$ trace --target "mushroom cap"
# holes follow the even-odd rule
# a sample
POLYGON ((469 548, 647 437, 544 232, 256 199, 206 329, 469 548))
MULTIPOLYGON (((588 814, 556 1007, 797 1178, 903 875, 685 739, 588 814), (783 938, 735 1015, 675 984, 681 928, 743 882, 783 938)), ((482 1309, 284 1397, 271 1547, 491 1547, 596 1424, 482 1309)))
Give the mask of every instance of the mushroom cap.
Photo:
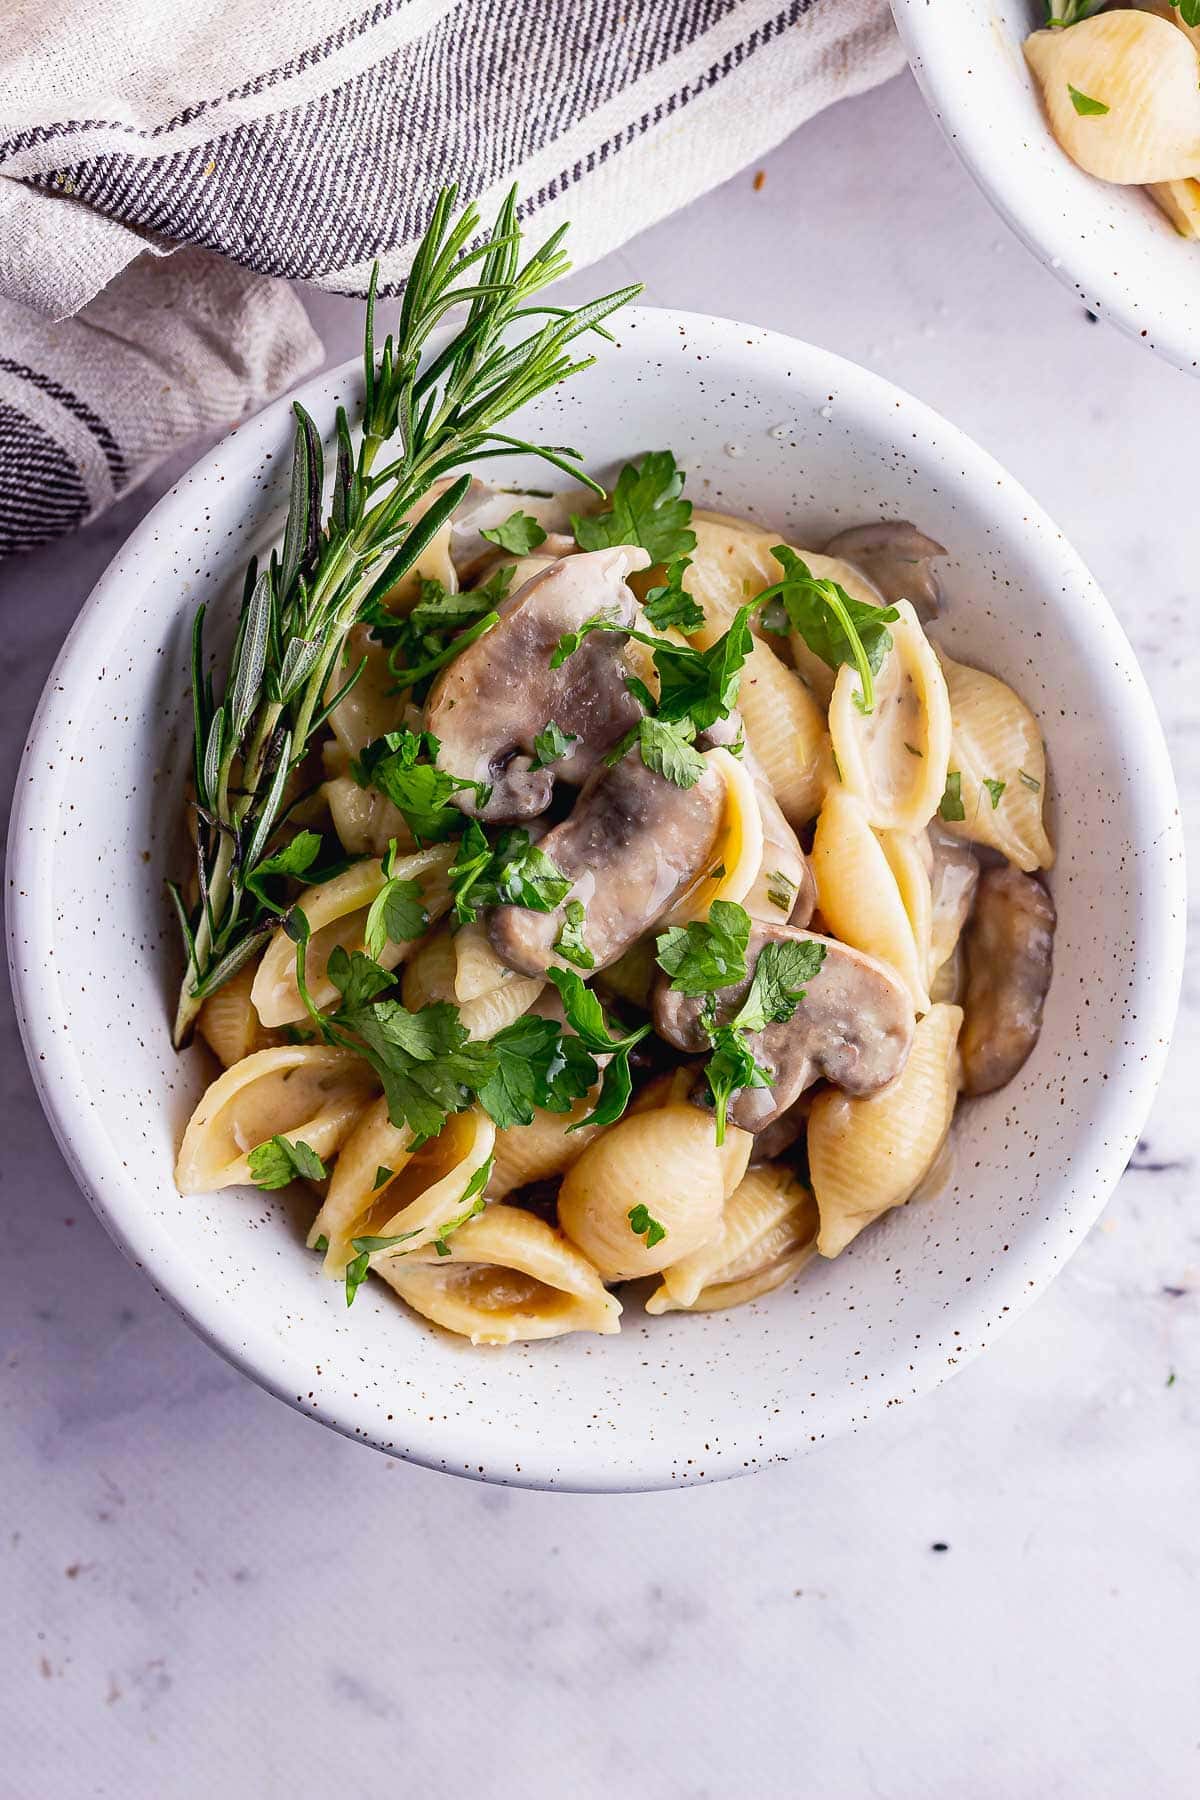
POLYGON ((941 602, 940 585, 931 560, 946 554, 945 548, 906 520, 876 522, 843 530, 827 543, 824 554, 840 558, 861 571, 876 588, 888 606, 908 599, 922 623, 937 617, 941 602))
MULTIPOLYGON (((885 964, 834 939, 783 925, 752 927, 745 978, 717 994, 716 1023, 729 1023, 746 997, 761 950, 771 943, 812 941, 825 945, 825 959, 790 1019, 747 1034, 747 1041, 758 1062, 772 1074, 771 1087, 738 1090, 729 1104, 728 1119, 744 1129, 758 1133, 789 1109, 805 1089, 822 1076, 848 1093, 861 1096, 877 1092, 900 1074, 911 1048, 914 1020, 911 996, 898 974, 885 964)), ((710 1045, 702 1019, 704 999, 678 993, 664 974, 657 982, 651 1002, 657 1031, 680 1050, 698 1054, 710 1045)))
POLYGON ((491 787, 490 798, 481 805, 469 788, 454 797, 463 812, 493 822, 533 818, 548 807, 556 779, 580 786, 612 746, 641 718, 641 708, 625 686, 624 637, 620 631, 593 631, 557 670, 549 666, 559 640, 601 614, 628 631, 636 622, 638 608, 625 576, 649 563, 648 553, 637 545, 562 557, 533 575, 503 603, 497 625, 460 654, 439 676, 426 703, 426 726, 440 741, 438 765, 455 775, 491 787), (575 738, 567 753, 550 768, 533 768, 534 738, 551 720, 575 738))
POLYGON ((724 803, 724 783, 710 765, 692 788, 684 789, 646 767, 636 749, 611 768, 599 767, 581 792, 568 818, 545 835, 540 846, 573 885, 563 905, 548 914, 513 905, 501 905, 490 914, 488 929, 493 948, 508 966, 527 974, 543 974, 551 964, 567 901, 578 900, 585 908, 583 937, 597 971, 618 960, 667 910, 705 868, 718 836, 724 803))
POLYGON ((1031 1053, 1041 1031, 1044 1002, 1051 981, 1056 913, 1052 898, 1040 881, 1010 865, 988 869, 980 878, 966 938, 967 982, 964 1004, 965 1021, 960 1042, 964 1092, 975 1097, 995 1091, 1013 1078, 1031 1053))

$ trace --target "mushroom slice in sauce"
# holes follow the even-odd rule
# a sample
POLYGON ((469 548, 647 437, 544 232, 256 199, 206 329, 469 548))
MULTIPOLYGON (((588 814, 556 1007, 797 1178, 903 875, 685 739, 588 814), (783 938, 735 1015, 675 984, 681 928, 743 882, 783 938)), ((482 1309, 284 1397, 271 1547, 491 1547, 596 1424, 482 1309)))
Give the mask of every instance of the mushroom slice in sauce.
POLYGON ((454 775, 492 787, 490 798, 481 805, 469 788, 453 797, 463 811, 490 822, 528 819, 546 810, 556 779, 583 784, 606 752, 642 717, 642 709, 626 688, 622 631, 592 631, 557 670, 549 666, 559 639, 600 615, 626 630, 634 627, 638 609, 625 577, 649 563, 648 554, 638 546, 622 546, 558 559, 534 575, 504 602, 495 628, 464 650, 439 677, 427 701, 426 727, 440 740, 439 765, 454 775), (551 769, 533 767, 534 738, 551 720, 575 740, 551 769))
POLYGON ((877 589, 889 607, 904 598, 911 603, 920 621, 927 622, 937 616, 941 602, 940 584, 932 565, 933 559, 946 554, 945 548, 907 521, 883 521, 848 529, 836 535, 825 547, 825 554, 845 560, 861 571, 877 589))
POLYGON ((498 490, 476 479, 453 517, 450 530, 450 553, 460 581, 464 586, 475 586, 492 563, 512 556, 482 533, 503 526, 516 512, 533 518, 548 536, 536 548, 538 552, 556 557, 573 553, 575 545, 571 529, 571 515, 585 513, 596 503, 590 489, 580 487, 545 495, 498 490))
POLYGON ((974 909, 966 934, 967 982, 964 1004, 965 1020, 960 1042, 964 1093, 975 1096, 994 1092, 1013 1078, 1033 1050, 1041 1030, 1045 997, 1050 986, 1056 913, 1052 900, 1040 881, 1008 865, 987 870, 980 879, 974 909))
POLYGON ((635 750, 611 768, 599 768, 580 794, 569 817, 546 834, 539 847, 574 885, 562 907, 546 914, 510 904, 496 908, 489 920, 489 933, 494 950, 511 968, 527 974, 543 974, 552 963, 566 903, 574 899, 585 907, 583 938, 599 970, 616 961, 655 923, 703 871, 716 843, 724 802, 724 783, 711 766, 691 789, 683 789, 645 766, 635 750))
MULTIPOLYGON (((729 1105, 729 1120, 756 1134, 790 1108, 804 1090, 821 1076, 852 1095, 874 1094, 901 1073, 911 1046, 914 1022, 911 995, 897 974, 884 964, 833 939, 785 926, 754 926, 750 935, 747 978, 717 995, 717 1024, 732 1020, 745 997, 760 953, 768 944, 789 941, 815 941, 825 945, 825 960, 790 1019, 747 1035, 747 1043, 760 1064, 774 1077, 772 1087, 737 1091, 729 1105)), ((659 1034, 688 1054, 707 1050, 710 1043, 701 1018, 705 1000, 676 993, 663 975, 653 994, 653 1017, 659 1034)))

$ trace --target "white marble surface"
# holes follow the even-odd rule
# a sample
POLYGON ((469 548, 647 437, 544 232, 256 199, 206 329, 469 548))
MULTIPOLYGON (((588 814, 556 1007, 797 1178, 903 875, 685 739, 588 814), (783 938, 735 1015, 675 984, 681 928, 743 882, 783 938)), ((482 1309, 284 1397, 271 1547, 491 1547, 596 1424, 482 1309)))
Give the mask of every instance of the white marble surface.
MULTIPOLYGON (((795 1465, 717 1488, 646 1497, 596 1498, 489 1490, 408 1468, 317 1428, 257 1390, 190 1334, 111 1245, 73 1187, 35 1103, 10 1015, 4 1021, 5 1220, 0 1268, 0 1621, 0 1800, 82 1800, 86 1796, 274 1800, 342 1791, 440 1800, 655 1794, 669 1800, 748 1795, 850 1800, 1185 1797, 1200 1792, 1200 1235, 1194 1185, 1200 1142, 1200 981, 1193 963, 1168 1079, 1136 1159, 1098 1228, 1041 1303, 984 1358, 919 1406, 795 1465)), ((1167 725, 1186 806, 1198 803, 1195 473, 1200 387, 1085 315, 990 214, 904 80, 811 123, 769 161, 759 193, 747 174, 611 258, 604 279, 642 278, 650 300, 747 317, 815 340, 886 372, 961 423, 1033 490, 1089 560, 1131 634, 1167 725)), ((170 469, 76 541, 0 569, 5 706, 0 722, 6 792, 37 693, 76 608, 129 528, 177 471, 170 469)), ((355 346, 358 308, 324 299, 315 308, 332 357, 355 346)))

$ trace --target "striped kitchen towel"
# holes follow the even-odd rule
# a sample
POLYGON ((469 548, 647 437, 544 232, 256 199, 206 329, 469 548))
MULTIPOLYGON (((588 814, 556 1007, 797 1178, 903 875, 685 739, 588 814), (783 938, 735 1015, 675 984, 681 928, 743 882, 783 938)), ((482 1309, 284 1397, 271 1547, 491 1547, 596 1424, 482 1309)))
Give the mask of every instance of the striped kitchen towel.
POLYGON ((237 420, 320 362, 321 349, 289 280, 360 294, 378 258, 383 292, 401 286, 437 187, 452 179, 488 213, 515 179, 541 233, 571 217, 571 255, 580 266, 744 167, 833 99, 870 88, 903 65, 885 0, 379 0, 357 7, 347 0, 150 0, 11 0, 0 18, 0 556, 50 539, 91 518, 191 436, 237 420))

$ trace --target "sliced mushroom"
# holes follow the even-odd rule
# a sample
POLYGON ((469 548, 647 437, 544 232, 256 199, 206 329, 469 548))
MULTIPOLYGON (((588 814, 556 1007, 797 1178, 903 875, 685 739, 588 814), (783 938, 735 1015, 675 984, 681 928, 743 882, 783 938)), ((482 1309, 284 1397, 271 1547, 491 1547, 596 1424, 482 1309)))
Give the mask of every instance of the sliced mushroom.
POLYGON ((481 533, 501 526, 518 511, 534 519, 547 535, 545 542, 537 546, 539 552, 555 556, 569 555, 575 548, 570 522, 572 514, 586 513, 596 502, 590 490, 582 487, 541 495, 495 489, 476 479, 453 518, 450 533, 450 553, 460 581, 465 586, 475 586, 492 563, 508 554, 481 533))
POLYGON ((440 741, 439 764, 454 775, 492 787, 489 800, 481 805, 470 788, 454 797, 464 812, 489 821, 528 819, 546 810, 557 778, 581 785, 607 752, 641 717, 641 708, 625 686, 624 638, 620 631, 592 631, 557 670, 549 666, 559 639, 601 614, 626 630, 634 625, 638 609, 625 577, 649 562, 648 554, 638 546, 622 546, 557 560, 526 582, 504 602, 495 628, 464 650, 442 673, 428 697, 426 724, 440 741), (552 768, 533 768, 534 738, 551 720, 575 740, 552 768))
MULTIPOLYGON (((728 1119, 750 1132, 760 1132, 791 1107, 803 1091, 821 1075, 851 1095, 864 1096, 885 1087, 903 1068, 911 1046, 914 1022, 911 995, 895 972, 877 960, 829 938, 781 925, 751 929, 747 978, 717 995, 717 1024, 729 1023, 742 1005, 761 951, 770 943, 814 941, 826 946, 825 960, 790 1019, 746 1036, 755 1058, 773 1077, 770 1088, 738 1090, 728 1108, 728 1119)), ((680 1050, 695 1054, 710 1047, 703 1021, 704 1000, 678 994, 663 975, 653 994, 653 1015, 657 1031, 680 1050)))
POLYGON ((931 561, 946 554, 945 548, 907 521, 883 521, 851 528, 837 534, 825 547, 825 554, 843 559, 861 571, 877 589, 889 607, 904 598, 909 601, 923 623, 937 617, 941 602, 940 585, 931 561))
POLYGON ((964 1093, 976 1096, 994 1092, 1012 1079, 1032 1052, 1041 1030, 1045 997, 1050 986, 1056 916, 1054 904, 1041 882, 1009 865, 987 870, 981 877, 966 940, 968 975, 964 1004, 965 1022, 960 1041, 964 1093))
POLYGON ((545 914, 510 904, 496 908, 489 921, 489 933, 496 952, 510 967, 526 974, 543 974, 554 959, 554 945, 562 926, 564 907, 571 899, 584 904, 583 937, 598 970, 615 961, 655 923, 698 876, 714 849, 722 815, 725 785, 711 766, 694 786, 685 790, 646 767, 637 752, 631 752, 612 768, 599 768, 581 793, 569 817, 541 839, 541 848, 574 884, 562 908, 545 914))

